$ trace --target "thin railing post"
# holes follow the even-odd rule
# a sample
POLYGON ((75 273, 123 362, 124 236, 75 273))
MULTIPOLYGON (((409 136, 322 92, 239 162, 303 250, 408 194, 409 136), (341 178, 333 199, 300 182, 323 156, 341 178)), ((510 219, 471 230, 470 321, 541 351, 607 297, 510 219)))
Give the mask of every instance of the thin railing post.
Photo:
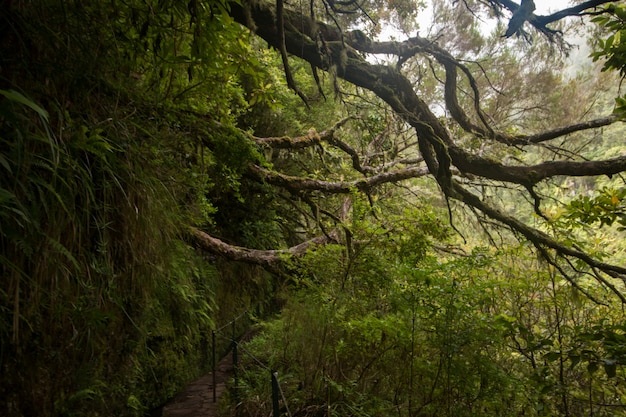
POLYGON ((216 333, 214 329, 212 332, 212 371, 213 369, 212 376, 212 385, 213 403, 217 402, 216 383, 216 366, 217 368, 216 359, 216 333))
POLYGON ((279 396, 279 388, 277 378, 277 372, 273 370, 270 371, 271 375, 272 397, 273 417, 280 417, 279 396))
POLYGON ((233 366, 234 392, 235 408, 237 416, 239 413, 238 408, 239 402, 238 387, 238 374, 237 370, 238 364, 238 354, 237 343, 234 339, 232 340, 233 366))

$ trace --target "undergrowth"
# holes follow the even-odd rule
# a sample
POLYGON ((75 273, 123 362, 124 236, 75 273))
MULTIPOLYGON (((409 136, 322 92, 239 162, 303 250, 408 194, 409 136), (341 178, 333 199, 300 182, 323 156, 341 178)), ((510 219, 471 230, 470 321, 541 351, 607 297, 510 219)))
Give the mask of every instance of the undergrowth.
MULTIPOLYGON (((210 330, 214 328, 219 275, 214 263, 184 241, 188 224, 210 225, 215 209, 205 195, 217 180, 209 177, 216 160, 202 142, 216 124, 201 116, 208 108, 194 114, 195 93, 185 70, 158 51, 144 52, 143 42, 168 42, 170 47, 191 48, 195 36, 181 10, 188 14, 186 1, 162 5, 161 15, 151 16, 151 6, 144 2, 108 3, 53 2, 13 2, 0 13, 0 196, 0 351, 0 414, 8 416, 142 415, 163 403, 209 367, 210 330), (147 25, 144 33, 133 24, 147 25)), ((203 90, 204 104, 222 109, 214 113, 218 120, 223 112, 220 101, 236 101, 236 91, 219 92, 207 100, 203 90)), ((223 84, 214 71, 214 85, 223 84)))

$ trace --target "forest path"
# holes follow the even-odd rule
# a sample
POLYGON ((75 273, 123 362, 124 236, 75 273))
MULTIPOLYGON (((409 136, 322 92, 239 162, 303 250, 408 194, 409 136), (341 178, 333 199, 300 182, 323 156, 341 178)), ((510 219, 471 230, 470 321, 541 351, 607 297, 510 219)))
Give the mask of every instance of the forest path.
MULTIPOLYGON (((233 375, 233 351, 231 348, 227 354, 216 365, 215 385, 216 401, 213 401, 213 374, 211 373, 203 376, 187 385, 184 390, 163 406, 160 417, 216 417, 219 415, 218 410, 219 401, 221 396, 227 389, 226 384, 233 375)), ((238 342, 250 341, 258 332, 256 329, 247 329, 243 336, 239 338, 238 342)))
POLYGON ((205 375, 186 386, 184 390, 175 397, 164 406, 162 412, 162 417, 217 417, 219 400, 222 394, 226 389, 226 383, 232 375, 233 368, 232 359, 232 349, 230 353, 220 360, 216 367, 216 402, 213 401, 213 378, 212 374, 205 375))

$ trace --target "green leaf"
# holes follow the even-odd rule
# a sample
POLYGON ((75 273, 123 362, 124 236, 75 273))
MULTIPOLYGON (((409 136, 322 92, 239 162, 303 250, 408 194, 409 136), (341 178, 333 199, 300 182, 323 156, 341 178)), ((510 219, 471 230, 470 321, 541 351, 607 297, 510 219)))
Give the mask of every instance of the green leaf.
POLYGON ((580 362, 581 358, 581 356, 580 355, 570 354, 568 359, 571 361, 570 369, 572 369, 580 362))
POLYGON ((12 173, 12 171, 8 160, 1 154, 0 155, 0 165, 2 165, 11 175, 12 173))
POLYGON ((547 361, 552 362, 560 358, 561 356, 561 352, 556 351, 552 351, 545 354, 544 357, 547 361))
POLYGON ((608 378, 612 378, 616 376, 617 362, 615 359, 604 359, 602 360, 604 368, 608 378))
POLYGON ((590 375, 592 375, 598 370, 599 366, 600 365, 596 362, 594 361, 588 363, 587 370, 590 375))
POLYGON ((0 88, 0 93, 8 99, 10 100, 27 106, 38 113, 47 123, 48 120, 48 114, 46 110, 45 110, 34 102, 15 90, 1 90, 0 88))

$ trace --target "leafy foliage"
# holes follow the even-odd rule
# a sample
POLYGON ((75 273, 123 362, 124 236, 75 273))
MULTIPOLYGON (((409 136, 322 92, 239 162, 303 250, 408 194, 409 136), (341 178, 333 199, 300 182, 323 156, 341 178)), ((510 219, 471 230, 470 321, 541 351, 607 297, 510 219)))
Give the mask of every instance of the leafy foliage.
POLYGON ((626 53, 625 38, 626 32, 624 28, 626 23, 626 9, 623 5, 617 4, 609 4, 603 13, 591 19, 611 33, 606 39, 599 39, 598 50, 591 55, 596 60, 603 58, 606 59, 602 70, 607 70, 612 69, 619 70, 622 76, 626 76, 626 61, 624 57, 626 53))
POLYGON ((626 216, 623 201, 626 196, 626 189, 616 190, 605 188, 598 192, 597 196, 593 198, 586 196, 581 196, 570 202, 567 208, 567 218, 579 223, 584 228, 599 222, 601 226, 612 226, 616 221, 619 225, 618 230, 626 230, 626 216))
MULTIPOLYGON (((288 59, 308 107, 286 87, 281 58, 228 15, 242 4, 224 1, 110 1, 94 2, 10 2, 0 19, 0 272, 0 366, 3 371, 0 412, 6 415, 142 415, 171 397, 186 382, 207 369, 208 330, 249 306, 258 306, 260 314, 283 308, 279 316, 262 324, 262 334, 246 346, 269 367, 279 370, 290 405, 299 415, 616 415, 626 394, 623 389, 625 350, 623 316, 604 289, 593 282, 593 269, 570 262, 544 264, 545 254, 511 244, 511 237, 479 217, 479 224, 466 222, 461 208, 442 198, 434 181, 411 176, 370 186, 367 181, 425 166, 418 141, 428 132, 407 130, 407 120, 374 94, 340 80, 349 55, 329 56, 328 75, 312 77, 309 63, 288 59), (247 250, 284 248, 320 234, 333 243, 307 252, 300 260, 284 260, 282 277, 197 252, 186 240, 190 224, 247 250), (295 143, 289 137, 309 130, 298 149, 258 147, 254 134, 295 143), (477 228, 500 237, 501 250, 483 248, 477 228), (347 193, 324 193, 337 184, 351 184, 347 193), (321 133, 338 120, 343 120, 323 142, 321 133), (573 288, 556 276, 554 268, 559 266, 573 288), (269 180, 277 172, 284 188, 269 180), (595 306, 581 292, 607 305, 595 306), (446 226, 448 216, 462 225, 446 226)), ((482 116, 471 92, 476 86, 489 90, 481 103, 496 127, 508 125, 506 140, 515 140, 522 129, 552 126, 553 119, 573 119, 588 111, 579 98, 552 71, 550 47, 531 46, 535 59, 520 63, 521 46, 499 48, 499 34, 485 39, 471 14, 458 7, 440 7, 440 17, 454 22, 454 30, 441 31, 440 41, 481 77, 459 81, 459 103, 482 116)), ((626 191, 617 186, 573 200, 565 209, 562 223, 548 218, 540 224, 573 245, 590 225, 626 227, 623 202, 626 191)), ((407 33, 415 29, 416 2, 359 3, 370 15, 355 14, 330 2, 312 5, 311 13, 326 16, 335 26, 364 24, 368 37, 379 30, 374 21, 393 21, 407 33)), ((440 80, 450 76, 433 56, 399 57, 397 69, 408 68, 422 98, 439 104, 447 100, 440 80)), ((435 120, 476 158, 545 159, 540 153, 507 152, 509 143, 486 143, 486 137, 461 129, 446 112, 435 120)), ((614 34, 602 43, 595 59, 607 58, 606 69, 623 69, 623 6, 615 4, 595 20, 614 34)), ((266 377, 249 357, 244 366, 242 403, 249 415, 269 415, 266 377)), ((484 192, 490 184, 462 175, 472 197, 505 201, 507 210, 521 202, 518 190, 484 192)), ((339 40, 315 36, 316 53, 369 38, 355 30, 339 40)), ((545 149, 551 155, 574 155, 585 137, 545 149)), ((385 94, 394 86, 366 73, 385 94)), ((350 61, 362 58, 351 50, 350 61)))
MULTIPOLYGON (((353 259, 351 268, 319 269, 308 263, 307 270, 314 270, 313 282, 300 288, 290 299, 279 317, 262 325, 262 334, 244 346, 257 358, 244 357, 239 392, 244 393, 243 408, 251 415, 266 415, 271 407, 268 376, 257 363, 258 358, 269 368, 277 370, 291 412, 295 415, 333 415, 372 414, 481 416, 520 414, 531 415, 584 415, 593 409, 594 415, 622 415, 610 404, 625 395, 618 382, 623 380, 623 332, 620 314, 607 308, 600 311, 590 302, 575 295, 536 261, 519 257, 524 247, 498 253, 480 250, 462 259, 438 260, 429 255, 421 256, 417 265, 399 263, 388 257, 369 258, 366 254, 353 259), (369 281, 368 271, 376 271, 378 291, 357 291, 369 281)), ((340 265, 341 249, 329 247, 321 253, 311 254, 309 260, 322 265, 340 265)))
MULTIPOLYGON (((217 267, 184 241, 189 223, 217 228, 215 212, 229 209, 218 196, 228 194, 236 201, 244 199, 241 189, 242 169, 248 161, 262 159, 240 131, 229 126, 247 104, 232 68, 240 66, 251 47, 241 40, 241 30, 223 13, 229 8, 226 2, 135 2, 61 3, 53 1, 35 4, 15 3, 3 10, 0 109, 0 270, 4 282, 0 291, 0 365, 3 371, 0 413, 9 416, 34 415, 142 415, 172 397, 182 385, 208 368, 208 332, 226 311, 218 312, 214 301, 219 292, 233 290, 219 286, 217 267)), ((243 286, 232 296, 255 289, 243 286)), ((243 308, 223 303, 223 310, 243 308)))
MULTIPOLYGON (((610 70, 618 70, 623 79, 626 75, 626 7, 621 4, 611 4, 605 8, 605 13, 596 16, 591 20, 595 22, 604 30, 609 33, 605 39, 599 39, 596 51, 591 54, 594 61, 604 59, 603 71, 610 70)), ((615 112, 623 116, 626 111, 626 96, 616 98, 616 105, 615 112)))

